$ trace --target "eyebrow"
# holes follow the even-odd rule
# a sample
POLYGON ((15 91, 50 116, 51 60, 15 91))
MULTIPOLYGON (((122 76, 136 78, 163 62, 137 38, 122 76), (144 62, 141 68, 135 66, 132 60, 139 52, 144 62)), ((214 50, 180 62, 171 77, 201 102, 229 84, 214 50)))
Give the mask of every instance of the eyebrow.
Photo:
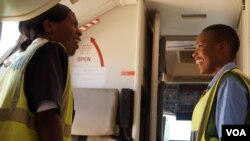
POLYGON ((207 42, 199 42, 194 44, 197 44, 195 45, 200 44, 207 44, 207 42))

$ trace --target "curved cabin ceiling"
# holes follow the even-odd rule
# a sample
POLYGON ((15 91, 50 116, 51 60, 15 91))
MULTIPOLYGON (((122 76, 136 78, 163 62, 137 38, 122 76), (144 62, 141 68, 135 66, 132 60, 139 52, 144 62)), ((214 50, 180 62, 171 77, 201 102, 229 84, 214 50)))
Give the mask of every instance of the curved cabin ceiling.
POLYGON ((22 20, 26 20, 38 15, 43 12, 50 8, 54 5, 59 2, 68 6, 74 11, 77 17, 80 21, 79 22, 80 24, 84 24, 103 14, 112 9, 116 7, 121 6, 132 4, 136 4, 138 0, 85 0, 21 0, 23 1, 17 0, 0 0, 0 21, 9 20, 16 20, 18 21, 22 20))
POLYGON ((92 1, 88 0, 61 0, 60 3, 64 4, 70 7, 74 12, 75 13, 80 25, 86 24, 87 23, 97 18, 107 12, 117 7, 122 6, 133 4, 136 4, 138 0, 90 0, 92 1), (77 1, 74 3, 70 2, 72 1, 77 1))
POLYGON ((64 4, 71 8, 76 15, 77 18, 80 25, 85 24, 100 16, 101 15, 114 8, 120 6, 119 0, 83 0, 79 0, 75 3, 73 4, 68 0, 61 0, 60 4, 61 3, 64 4))
MULTIPOLYGON (((205 27, 211 24, 220 23, 224 23, 236 28, 238 27, 238 25, 243 5, 241 0, 141 0, 145 2, 147 9, 159 12, 161 21, 160 26, 161 30, 160 31, 161 36, 186 35, 196 35, 205 27)), ((37 15, 51 7, 55 4, 59 2, 68 6, 74 11, 79 21, 79 24, 82 25, 87 23, 91 21, 114 8, 121 6, 132 4, 137 4, 139 0, 72 0, 6 0, 0 0, 0 20, 25 20, 33 17, 37 15)))
POLYGON ((43 12, 45 11, 60 1, 61 0, 21 0, 23 1, 17 0, 0 0, 0 21, 7 20, 18 20, 18 21, 22 20, 26 20, 38 15, 43 12))
POLYGON ((240 18, 243 5, 241 0, 145 0, 148 9, 159 12, 161 21, 160 22, 161 30, 160 34, 164 36, 181 35, 197 35, 205 27, 212 24, 220 23, 229 25, 237 29, 240 18))

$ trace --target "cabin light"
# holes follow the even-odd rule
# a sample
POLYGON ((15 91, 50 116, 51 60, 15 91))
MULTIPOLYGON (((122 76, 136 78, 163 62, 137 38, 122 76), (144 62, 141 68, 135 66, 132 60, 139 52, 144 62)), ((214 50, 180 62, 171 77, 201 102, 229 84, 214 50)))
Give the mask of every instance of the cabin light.
POLYGON ((181 14, 181 18, 184 19, 204 19, 208 16, 205 14, 181 14))

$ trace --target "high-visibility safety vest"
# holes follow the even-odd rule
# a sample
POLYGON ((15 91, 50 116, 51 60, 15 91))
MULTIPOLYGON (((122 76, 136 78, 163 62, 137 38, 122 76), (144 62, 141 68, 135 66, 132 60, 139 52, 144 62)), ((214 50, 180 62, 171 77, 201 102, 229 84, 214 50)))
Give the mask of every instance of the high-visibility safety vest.
MULTIPOLYGON (((194 111, 193 110, 191 133, 191 141, 219 141, 218 137, 216 137, 215 133, 217 133, 215 122, 215 117, 217 97, 217 91, 223 77, 227 77, 229 75, 236 75, 237 77, 241 82, 247 86, 248 92, 249 94, 250 90, 250 82, 249 78, 245 75, 238 69, 234 69, 226 71, 225 71, 210 89, 204 94, 196 105, 194 111)), ((248 110, 248 111, 245 123, 249 123, 250 121, 250 111, 248 110)))
MULTIPOLYGON (((0 78, 0 85, 1 83, 0 90, 0 133, 1 141, 16 141, 20 140, 25 141, 39 141, 38 134, 36 128, 35 122, 34 115, 28 108, 26 97, 24 93, 24 72, 26 67, 32 56, 37 50, 37 49, 49 41, 45 39, 41 39, 39 38, 34 41, 25 51, 21 53, 17 60, 11 64, 0 78)), ((68 68, 67 80, 64 92, 62 96, 62 105, 60 113, 61 118, 63 122, 63 130, 64 138, 63 136, 64 141, 71 141, 71 130, 73 110, 73 98, 71 85, 70 80, 70 74, 69 67, 68 68)), ((61 45, 64 49, 63 45, 61 45)))

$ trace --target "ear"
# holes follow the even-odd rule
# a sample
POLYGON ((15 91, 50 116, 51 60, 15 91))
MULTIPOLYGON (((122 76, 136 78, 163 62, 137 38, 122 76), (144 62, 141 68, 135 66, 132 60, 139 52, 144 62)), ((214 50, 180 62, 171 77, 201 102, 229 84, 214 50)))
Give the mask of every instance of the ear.
POLYGON ((45 33, 52 33, 52 24, 49 20, 45 20, 43 23, 43 25, 45 33))
POLYGON ((224 41, 223 40, 220 44, 219 42, 219 46, 217 51, 221 54, 220 55, 225 57, 229 55, 230 53, 230 46, 228 42, 224 41))
POLYGON ((226 42, 222 41, 222 42, 217 43, 217 51, 220 53, 224 52, 227 47, 227 46, 226 42))

